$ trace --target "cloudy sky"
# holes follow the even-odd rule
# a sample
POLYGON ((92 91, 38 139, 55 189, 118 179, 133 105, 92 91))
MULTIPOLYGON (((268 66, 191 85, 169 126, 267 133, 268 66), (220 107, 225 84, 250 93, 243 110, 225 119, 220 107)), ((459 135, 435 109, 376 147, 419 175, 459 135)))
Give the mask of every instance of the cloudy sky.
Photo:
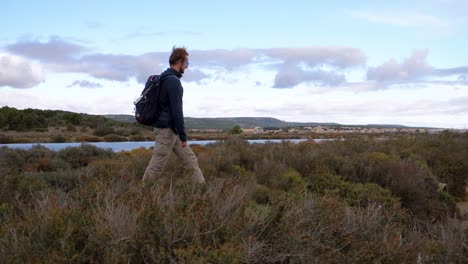
POLYGON ((5 0, 1 2, 2 23, 0 37, 0 105, 21 108, 55 109, 94 114, 133 114, 133 102, 138 96, 148 75, 158 74, 168 66, 168 57, 174 45, 187 47, 190 55, 190 66, 182 79, 184 90, 184 114, 188 117, 273 117, 287 121, 334 122, 345 124, 395 124, 468 129, 468 0, 372 1, 254 1, 93 1, 46 1, 5 0))

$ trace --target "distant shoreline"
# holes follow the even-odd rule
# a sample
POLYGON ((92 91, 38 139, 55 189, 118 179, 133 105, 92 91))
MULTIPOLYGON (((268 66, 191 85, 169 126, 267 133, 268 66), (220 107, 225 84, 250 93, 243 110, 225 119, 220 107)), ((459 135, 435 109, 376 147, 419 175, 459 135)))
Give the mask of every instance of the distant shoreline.
MULTIPOLYGON (((0 131, 0 144, 30 143, 31 144, 58 143, 74 143, 119 142, 131 142, 154 141, 154 132, 148 129, 144 129, 137 135, 133 135, 127 136, 115 134, 111 134, 103 136, 97 136, 91 133, 81 133, 58 128, 53 128, 43 132, 37 132, 29 131, 25 132, 11 131, 0 131)), ((414 134, 426 134, 424 133, 410 133, 406 132, 402 133, 318 133, 307 132, 295 133, 288 132, 266 133, 245 133, 234 135, 228 132, 202 133, 189 133, 188 134, 189 141, 224 140, 234 136, 246 140, 266 140, 313 139, 351 138, 364 135, 370 137, 380 137, 397 136, 414 134)))

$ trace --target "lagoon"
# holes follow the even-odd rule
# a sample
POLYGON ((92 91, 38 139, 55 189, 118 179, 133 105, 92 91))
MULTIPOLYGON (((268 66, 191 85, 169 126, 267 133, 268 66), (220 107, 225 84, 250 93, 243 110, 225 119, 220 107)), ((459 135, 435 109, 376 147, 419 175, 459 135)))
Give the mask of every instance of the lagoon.
MULTIPOLYGON (((134 142, 87 142, 84 144, 90 144, 96 146, 100 148, 110 149, 115 152, 123 151, 127 151, 143 147, 145 148, 149 148, 154 146, 154 141, 136 141, 134 142)), ((26 143, 4 144, 0 144, 0 147, 5 147, 17 149, 31 149, 33 146, 40 145, 46 148, 56 151, 69 147, 78 147, 84 143, 76 142, 70 143, 26 143)), ((303 142, 309 140, 307 139, 258 139, 254 140, 245 140, 252 144, 276 143, 280 143, 284 141, 295 143, 303 142)), ((222 140, 199 140, 195 141, 188 141, 189 145, 204 145, 222 142, 222 140)), ((308 139, 318 142, 331 140, 335 140, 333 139, 308 139)))

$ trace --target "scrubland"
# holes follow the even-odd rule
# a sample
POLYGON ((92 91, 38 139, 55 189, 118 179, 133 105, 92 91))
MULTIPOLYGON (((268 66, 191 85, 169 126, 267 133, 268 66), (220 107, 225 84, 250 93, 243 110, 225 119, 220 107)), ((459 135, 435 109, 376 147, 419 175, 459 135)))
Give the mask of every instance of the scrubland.
POLYGON ((407 135, 381 140, 365 136, 321 143, 307 142, 300 143, 250 144, 235 136, 223 142, 204 146, 192 145, 207 181, 203 186, 191 183, 188 171, 172 156, 163 175, 158 179, 143 186, 141 179, 152 152, 144 148, 116 153, 89 145, 54 152, 39 146, 29 150, 0 149, 0 263, 315 263, 466 263, 468 256, 460 215, 455 206, 456 202, 465 200, 465 188, 468 175, 468 134, 444 133, 439 135, 407 135), (440 183, 446 183, 446 190, 439 190, 440 183))

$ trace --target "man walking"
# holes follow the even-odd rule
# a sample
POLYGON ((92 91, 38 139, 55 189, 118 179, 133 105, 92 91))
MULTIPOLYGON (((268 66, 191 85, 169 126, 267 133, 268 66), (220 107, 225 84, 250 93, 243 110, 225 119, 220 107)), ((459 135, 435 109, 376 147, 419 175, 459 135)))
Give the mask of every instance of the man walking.
POLYGON ((144 182, 161 174, 167 162, 172 151, 182 160, 184 167, 192 171, 192 178, 195 183, 205 183, 204 177, 199 167, 197 158, 187 143, 187 138, 184 125, 183 106, 182 100, 183 94, 183 88, 180 81, 185 69, 188 68, 189 63, 188 56, 189 55, 185 48, 174 48, 169 59, 170 67, 160 75, 162 81, 159 102, 159 117, 153 128, 156 135, 154 152, 143 177, 144 182))

